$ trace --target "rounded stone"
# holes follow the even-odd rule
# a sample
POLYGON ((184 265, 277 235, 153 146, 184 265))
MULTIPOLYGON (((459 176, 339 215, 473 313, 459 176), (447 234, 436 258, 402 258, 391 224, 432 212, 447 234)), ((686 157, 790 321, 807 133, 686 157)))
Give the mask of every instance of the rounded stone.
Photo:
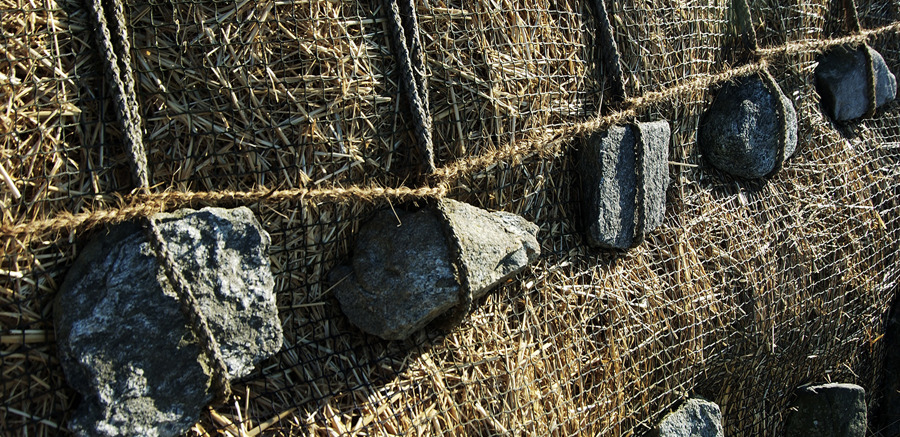
POLYGON ((734 176, 749 179, 765 177, 778 169, 781 164, 794 153, 797 143, 797 114, 791 102, 771 78, 755 74, 725 85, 717 95, 701 121, 698 132, 698 142, 702 153, 713 166, 734 176))

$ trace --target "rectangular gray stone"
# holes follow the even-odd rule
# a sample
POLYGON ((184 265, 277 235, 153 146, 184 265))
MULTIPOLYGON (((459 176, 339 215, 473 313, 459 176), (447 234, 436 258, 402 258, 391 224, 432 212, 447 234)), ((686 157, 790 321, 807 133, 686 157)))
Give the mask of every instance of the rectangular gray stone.
POLYGON ((665 208, 665 191, 668 184, 668 145, 670 130, 666 121, 624 126, 613 126, 609 130, 593 134, 584 141, 578 162, 583 198, 583 215, 587 243, 591 246, 610 249, 627 249, 640 244, 646 234, 662 224, 665 208))

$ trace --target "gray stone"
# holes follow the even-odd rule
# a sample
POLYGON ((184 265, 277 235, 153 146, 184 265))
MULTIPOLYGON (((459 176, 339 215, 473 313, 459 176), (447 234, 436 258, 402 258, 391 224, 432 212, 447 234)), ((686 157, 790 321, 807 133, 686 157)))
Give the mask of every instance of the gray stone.
POLYGON ((593 134, 583 143, 578 164, 583 196, 583 211, 587 243, 595 247, 618 249, 626 249, 640 244, 646 234, 658 227, 662 222, 665 211, 665 193, 668 182, 668 148, 670 129, 666 121, 624 126, 613 126, 609 130, 593 134), (636 156, 636 147, 640 147, 642 157, 636 156))
POLYGON ((637 223, 635 229, 635 242, 640 243, 647 234, 662 225, 665 213, 665 203, 666 189, 669 183, 668 160, 668 148, 671 132, 668 123, 663 121, 648 123, 639 123, 633 126, 638 136, 638 141, 643 149, 643 159, 638 164, 639 169, 637 186, 638 192, 637 200, 638 208, 637 223))
POLYGON ((882 56, 866 44, 859 48, 837 47, 822 57, 815 71, 816 87, 826 113, 834 119, 840 121, 854 120, 863 116, 869 111, 868 77, 869 73, 865 50, 871 55, 875 72, 876 109, 894 100, 897 90, 896 77, 889 70, 882 56))
POLYGON ((755 74, 725 85, 716 96, 711 106, 704 115, 698 130, 698 143, 703 154, 713 166, 732 175, 748 179, 762 178, 778 170, 781 164, 794 153, 797 143, 797 114, 791 102, 767 73, 765 77, 755 74))
POLYGON ((785 433, 786 437, 806 437, 810 436, 829 437, 861 437, 865 436, 867 422, 866 413, 865 391, 860 385, 831 383, 817 386, 809 386, 798 389, 796 398, 792 407, 793 413, 789 416, 786 424, 785 433))
POLYGON ((504 212, 489 212, 461 202, 445 199, 443 203, 444 214, 431 205, 414 212, 387 209, 380 211, 360 229, 349 265, 337 266, 329 275, 329 280, 335 284, 334 292, 349 320, 364 331, 389 340, 402 340, 461 303, 465 292, 457 278, 461 271, 454 258, 454 247, 446 232, 450 228, 458 240, 459 258, 464 265, 473 300, 481 297, 494 287, 519 272, 540 255, 540 249, 536 238, 537 226, 516 215, 504 212), (442 221, 445 214, 449 223, 442 221))
MULTIPOLYGON (((98 236, 87 245, 65 277, 55 304, 56 333, 61 363, 70 385, 83 396, 68 426, 78 435, 124 435, 173 436, 184 432, 199 419, 201 411, 212 398, 211 360, 201 349, 161 263, 142 228, 133 224, 122 224, 98 236)), ((266 253, 270 239, 248 209, 206 208, 200 211, 186 210, 155 216, 173 266, 186 280, 207 320, 225 361, 229 379, 249 374, 254 364, 281 348, 282 334, 273 291, 274 283, 266 253)))
POLYGON ((660 437, 724 437, 720 407, 715 403, 695 398, 688 400, 676 410, 665 416, 660 422, 655 434, 660 437))

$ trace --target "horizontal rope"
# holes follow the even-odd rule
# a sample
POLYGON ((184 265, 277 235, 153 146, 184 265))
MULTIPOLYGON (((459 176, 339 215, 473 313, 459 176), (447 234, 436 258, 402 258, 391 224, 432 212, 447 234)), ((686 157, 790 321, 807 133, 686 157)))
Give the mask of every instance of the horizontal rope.
POLYGON ((59 213, 54 218, 15 225, 0 225, 0 237, 17 237, 76 230, 85 231, 99 226, 115 224, 135 219, 148 217, 159 212, 188 207, 245 205, 260 202, 274 203, 288 201, 330 202, 343 203, 353 201, 373 202, 387 200, 404 201, 429 198, 443 198, 446 194, 446 186, 411 188, 406 187, 388 188, 374 186, 339 188, 235 191, 211 192, 169 192, 133 195, 122 199, 118 207, 75 214, 64 212, 59 213))
POLYGON ((861 43, 881 35, 900 32, 900 22, 863 32, 857 35, 839 38, 786 44, 782 46, 757 50, 760 61, 727 70, 718 74, 700 76, 686 83, 625 100, 624 109, 602 117, 598 116, 584 122, 531 134, 527 137, 515 140, 481 155, 464 158, 437 169, 431 176, 431 186, 418 188, 366 186, 340 187, 315 189, 299 188, 283 190, 263 190, 208 192, 169 192, 131 195, 124 198, 117 207, 76 214, 62 212, 53 218, 15 225, 0 225, 0 237, 18 237, 76 230, 85 231, 96 227, 150 216, 156 213, 184 207, 239 205, 261 202, 272 203, 293 200, 316 202, 326 201, 343 202, 353 201, 372 202, 389 200, 400 201, 429 198, 438 199, 446 196, 449 186, 460 177, 480 171, 492 165, 535 153, 552 154, 559 152, 567 141, 631 120, 645 107, 670 101, 749 74, 765 70, 768 66, 768 59, 776 56, 795 55, 823 51, 836 46, 861 43))

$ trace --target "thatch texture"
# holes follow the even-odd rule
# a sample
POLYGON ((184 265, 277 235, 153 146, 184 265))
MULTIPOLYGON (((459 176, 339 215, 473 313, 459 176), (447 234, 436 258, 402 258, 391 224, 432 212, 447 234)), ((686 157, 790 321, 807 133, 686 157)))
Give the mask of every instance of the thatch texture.
MULTIPOLYGON (((898 291, 900 226, 900 104, 893 102, 872 119, 845 126, 833 125, 820 111, 813 85, 815 54, 840 35, 840 19, 826 0, 794 2, 749 1, 763 62, 739 67, 728 56, 728 1, 607 2, 631 100, 618 108, 607 108, 608 87, 596 62, 595 22, 587 1, 422 1, 417 3, 427 66, 438 171, 429 181, 415 175, 417 156, 393 61, 382 1, 130 2, 126 9, 151 175, 151 194, 132 196, 127 163, 97 54, 92 51, 92 25, 79 2, 35 4, 0 0, 0 176, 1 252, 0 259, 0 428, 9 434, 48 435, 64 427, 77 396, 65 384, 53 344, 52 297, 85 238, 105 224, 174 208, 243 204, 254 210, 272 237, 271 253, 286 347, 250 377, 234 384, 234 399, 210 410, 191 433, 243 435, 642 435, 688 394, 700 394, 722 406, 727 435, 779 435, 789 393, 802 382, 849 381, 867 387, 870 408, 876 407, 884 319, 898 291), (521 215, 538 224, 544 257, 519 277, 480 300, 458 328, 428 329, 407 342, 386 342, 362 334, 347 321, 330 291, 324 275, 347 255, 357 227, 377 208, 420 202, 443 196, 521 215), (626 253, 589 250, 581 240, 574 156, 583 133, 630 119, 670 121, 673 134, 665 223, 639 247, 626 253), (800 120, 798 152, 772 180, 738 181, 707 166, 695 145, 697 125, 714 92, 737 68, 770 70, 797 109, 800 120)), ((860 22, 894 73, 900 73, 900 13, 891 2, 859 1, 860 22)))

